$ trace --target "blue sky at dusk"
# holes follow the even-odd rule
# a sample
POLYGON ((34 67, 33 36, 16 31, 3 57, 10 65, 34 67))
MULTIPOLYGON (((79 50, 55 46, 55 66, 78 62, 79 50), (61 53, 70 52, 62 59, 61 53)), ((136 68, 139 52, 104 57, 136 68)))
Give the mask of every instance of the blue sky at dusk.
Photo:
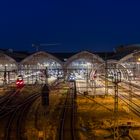
POLYGON ((4 0, 0 2, 0 48, 12 48, 15 50, 24 50, 33 51, 32 44, 53 43, 59 43, 59 45, 54 46, 50 46, 40 49, 56 52, 71 52, 83 50, 98 51, 112 51, 114 47, 123 44, 140 44, 140 1, 138 0, 4 0))

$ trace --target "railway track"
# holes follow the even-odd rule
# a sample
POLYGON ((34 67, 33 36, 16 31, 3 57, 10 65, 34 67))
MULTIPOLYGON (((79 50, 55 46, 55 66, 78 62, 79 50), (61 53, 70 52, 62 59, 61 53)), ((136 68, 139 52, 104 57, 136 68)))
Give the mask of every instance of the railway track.
POLYGON ((15 94, 16 95, 20 90, 11 90, 13 91, 9 91, 7 94, 3 95, 4 96, 0 98, 0 107, 2 105, 9 100, 11 100, 12 96, 13 98, 15 94))
MULTIPOLYGON (((4 134, 4 140, 21 140, 23 139, 24 129, 25 126, 24 123, 26 119, 26 115, 27 115, 30 108, 33 104, 41 95, 41 93, 34 93, 32 94, 23 100, 22 103, 20 103, 16 104, 13 108, 1 115, 0 118, 2 118, 7 117, 7 121, 8 120, 5 127, 4 134)), ((55 87, 58 83, 58 82, 56 82, 52 84, 51 85, 52 88, 55 84, 55 87)))
POLYGON ((135 102, 129 101, 125 96, 119 95, 120 100, 122 100, 125 104, 129 106, 129 108, 134 114, 137 115, 138 117, 140 117, 140 106, 137 105, 137 104, 134 103, 135 102), (138 107, 136 108, 136 107, 138 107), (137 108, 139 108, 137 109, 137 108), (125 100, 126 99, 126 100, 125 100), (131 103, 130 102, 131 102, 131 103))
POLYGON ((122 100, 125 104, 129 106, 130 111, 131 111, 136 115, 139 117, 140 117, 140 105, 139 105, 132 100, 133 97, 137 99, 138 101, 140 99, 140 95, 139 95, 132 91, 129 90, 131 89, 126 89, 128 88, 121 86, 123 85, 119 85, 119 90, 122 90, 119 92, 123 91, 122 92, 128 93, 128 96, 120 94, 120 92, 118 96, 120 100, 122 100))
MULTIPOLYGON (((15 90, 17 91, 12 91, 8 93, 5 97, 4 96, 2 100, 1 98, 0 107, 0 117, 1 117, 3 113, 4 115, 5 110, 6 112, 7 106, 14 98, 14 96, 15 96, 21 91, 19 90, 15 90)), ((10 110, 12 107, 13 106, 10 106, 10 110)))
MULTIPOLYGON (((0 118, 2 118, 9 114, 15 110, 15 108, 22 106, 23 103, 24 105, 24 102, 28 101, 30 98, 36 94, 36 89, 40 88, 39 89, 43 87, 43 85, 38 85, 33 89, 32 90, 32 94, 30 95, 27 94, 26 96, 24 93, 24 99, 22 98, 23 96, 22 97, 23 93, 22 95, 21 89, 17 89, 16 91, 8 93, 9 94, 5 97, 7 97, 0 106, 0 118), (18 93, 20 93, 21 91, 21 94, 18 93)), ((25 86, 24 88, 29 88, 25 86)))
POLYGON ((34 102, 40 95, 40 93, 37 93, 35 94, 26 100, 19 106, 15 109, 9 117, 9 118, 5 127, 5 131, 4 140, 13 140, 11 139, 17 140, 21 140, 22 138, 23 133, 22 132, 23 128, 21 127, 23 127, 23 123, 26 118, 26 114, 27 114, 31 106, 34 102))
POLYGON ((9 97, 10 97, 12 92, 13 93, 17 90, 13 90, 13 89, 9 91, 8 91, 3 95, 0 97, 0 105, 9 97))
POLYGON ((75 127, 75 116, 76 110, 75 97, 74 88, 71 88, 68 92, 66 98, 66 100, 65 100, 62 112, 60 120, 59 134, 58 139, 61 140, 76 140, 75 127))
MULTIPOLYGON (((139 117, 140 117, 140 105, 136 104, 132 99, 133 97, 139 100, 140 99, 140 95, 135 93, 136 92, 130 91, 131 90, 121 85, 117 85, 119 86, 119 90, 122 90, 118 92, 124 92, 129 94, 127 95, 131 96, 131 100, 130 97, 128 97, 125 95, 123 95, 119 93, 119 96, 118 96, 120 100, 122 100, 125 104, 129 106, 129 108, 133 113, 139 117)), ((132 87, 133 89, 133 85, 136 89, 137 87, 134 86, 134 84, 129 84, 129 86, 132 86, 131 89, 132 87)), ((124 82, 123 82, 123 83, 127 84, 124 82)))
MULTIPOLYGON (((7 101, 3 108, 4 109, 0 111, 0 119, 5 117, 16 110, 17 108, 21 108, 23 106, 27 103, 33 98, 37 95, 40 95, 40 93, 34 93, 32 94, 23 100, 23 101, 21 104, 20 102, 16 104, 12 105, 9 104, 8 106, 9 101, 7 101)), ((10 99, 13 100, 13 99, 14 98, 10 99)))

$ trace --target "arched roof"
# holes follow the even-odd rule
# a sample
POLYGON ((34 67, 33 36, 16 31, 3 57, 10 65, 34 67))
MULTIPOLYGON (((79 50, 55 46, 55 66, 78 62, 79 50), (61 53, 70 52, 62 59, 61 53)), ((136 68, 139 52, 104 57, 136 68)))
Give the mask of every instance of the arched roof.
MULTIPOLYGON (((113 59, 109 59, 108 61, 107 59, 107 65, 108 69, 112 69, 113 67, 109 65, 112 64, 110 65, 115 64, 122 67, 126 70, 128 69, 123 65, 120 63, 118 63, 118 61, 113 59)), ((101 64, 97 66, 96 70, 98 70, 102 68, 100 67, 105 67, 105 63, 101 63, 101 64)))
POLYGON ((130 53, 132 54, 129 54, 119 60, 119 64, 120 63, 124 62, 131 58, 133 58, 133 54, 135 53, 130 53))
POLYGON ((16 66, 17 64, 17 62, 11 57, 10 57, 7 55, 3 53, 0 53, 0 64, 2 64, 2 65, 14 63, 16 66))
POLYGON ((140 53, 140 51, 136 51, 136 52, 131 53, 127 55, 118 61, 120 62, 118 63, 122 63, 128 60, 129 59, 134 58, 134 56, 138 53, 140 53))
POLYGON ((65 63, 65 66, 67 66, 74 61, 80 59, 86 59, 91 61, 91 63, 94 58, 95 60, 96 58, 97 62, 102 63, 105 61, 100 57, 99 56, 94 54, 87 51, 83 51, 81 52, 80 52, 74 55, 68 59, 67 60, 65 63))
POLYGON ((33 54, 32 54, 24 59, 24 60, 21 61, 21 64, 36 64, 38 60, 39 59, 44 57, 45 58, 53 59, 54 60, 60 64, 62 67, 63 64, 59 59, 52 55, 43 51, 38 51, 40 52, 37 52, 33 54))
MULTIPOLYGON (((107 59, 107 66, 108 74, 110 73, 108 72, 114 71, 115 72, 119 72, 119 70, 122 74, 123 76, 123 80, 124 78, 128 79, 128 73, 129 73, 127 68, 123 65, 120 63, 118 63, 118 61, 113 59, 109 59, 108 61, 107 59)), ((105 73, 106 66, 105 63, 101 63, 103 64, 98 65, 95 70, 96 71, 100 71, 100 69, 103 75, 103 71, 102 71, 103 69, 105 73)))

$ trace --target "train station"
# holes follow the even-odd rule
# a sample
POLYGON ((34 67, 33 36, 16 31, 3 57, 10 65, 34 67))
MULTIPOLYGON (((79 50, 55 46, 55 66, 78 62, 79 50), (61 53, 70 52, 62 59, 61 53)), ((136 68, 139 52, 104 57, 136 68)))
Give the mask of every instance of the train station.
POLYGON ((0 7, 0 140, 140 140, 140 17, 140 0, 49 0, 1 0, 0 7))
POLYGON ((41 84, 45 82, 45 75, 47 72, 48 80, 50 81, 54 80, 58 78, 63 78, 66 80, 78 80, 87 79, 91 81, 94 79, 94 74, 99 75, 105 75, 107 70, 107 74, 109 78, 110 77, 116 72, 114 71, 120 71, 121 75, 121 78, 126 81, 131 79, 131 81, 139 81, 140 75, 139 76, 140 70, 139 48, 137 47, 128 46, 121 50, 118 49, 118 52, 95 52, 83 51, 76 53, 56 53, 52 54, 47 52, 41 51, 30 54, 31 53, 17 52, 12 52, 9 50, 1 52, 0 63, 0 73, 1 85, 7 84, 14 83, 18 75, 22 75, 24 80, 26 84, 32 84, 36 82, 40 83, 41 84), (127 50, 129 47, 129 51, 127 50))
POLYGON ((1 50, 0 55, 0 123, 2 124, 0 127, 0 139, 3 140, 66 140, 101 140, 105 139, 110 140, 139 140, 140 120, 140 104, 139 100, 140 94, 140 51, 139 47, 133 45, 118 48, 113 52, 91 52, 86 50, 75 53, 54 53, 43 51, 38 51, 33 53, 25 52, 17 52, 10 49, 8 50, 1 50))

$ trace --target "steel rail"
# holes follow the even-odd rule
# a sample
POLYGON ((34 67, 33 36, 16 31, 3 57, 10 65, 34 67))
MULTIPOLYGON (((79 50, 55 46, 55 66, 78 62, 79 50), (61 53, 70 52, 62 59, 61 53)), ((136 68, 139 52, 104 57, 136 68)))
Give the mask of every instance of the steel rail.
POLYGON ((67 139, 75 140, 75 110, 74 95, 74 90, 72 89, 70 89, 67 94, 63 107, 63 109, 61 115, 60 121, 59 136, 59 140, 66 140, 66 136, 66 135, 70 137, 68 138, 67 139))

